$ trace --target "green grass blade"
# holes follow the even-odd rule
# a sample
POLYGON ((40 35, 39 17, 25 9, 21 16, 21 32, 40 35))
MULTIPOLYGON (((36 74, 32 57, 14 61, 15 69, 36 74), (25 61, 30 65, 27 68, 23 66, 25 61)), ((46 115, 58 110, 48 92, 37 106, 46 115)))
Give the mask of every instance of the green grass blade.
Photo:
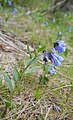
POLYGON ((13 88, 12 83, 9 77, 9 75, 8 77, 5 73, 4 75, 4 79, 6 82, 11 93, 13 90, 13 88))

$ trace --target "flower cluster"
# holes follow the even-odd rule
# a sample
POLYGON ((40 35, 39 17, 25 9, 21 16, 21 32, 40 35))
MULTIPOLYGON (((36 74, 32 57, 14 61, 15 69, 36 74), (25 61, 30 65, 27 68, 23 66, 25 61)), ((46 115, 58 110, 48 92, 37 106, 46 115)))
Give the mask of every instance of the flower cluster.
MULTIPOLYGON (((8 6, 11 6, 12 4, 11 0, 8 0, 7 2, 8 6)), ((13 8, 12 12, 13 14, 17 13, 17 9, 15 8, 13 8)))
POLYGON ((59 66, 63 60, 63 57, 57 54, 56 51, 59 53, 63 52, 67 49, 66 48, 65 44, 63 40, 57 40, 54 44, 54 46, 53 51, 49 52, 46 52, 46 50, 43 51, 43 55, 44 55, 43 61, 45 61, 45 63, 49 61, 50 60, 54 65, 54 67, 53 65, 49 71, 48 71, 52 76, 52 74, 56 74, 56 72, 54 68, 55 66, 59 66))
POLYGON ((61 40, 57 40, 54 44, 54 47, 57 52, 58 50, 58 53, 64 52, 66 48, 65 44, 63 40, 59 41, 61 40))

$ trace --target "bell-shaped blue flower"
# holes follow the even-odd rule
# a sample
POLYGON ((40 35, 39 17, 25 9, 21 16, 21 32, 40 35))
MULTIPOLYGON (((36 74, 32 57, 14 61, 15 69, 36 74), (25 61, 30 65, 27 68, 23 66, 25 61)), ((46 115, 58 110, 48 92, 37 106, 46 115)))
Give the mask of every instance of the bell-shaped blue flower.
POLYGON ((59 66, 61 63, 53 54, 51 60, 53 62, 55 66, 59 66))
POLYGON ((63 57, 58 55, 59 54, 53 53, 55 52, 51 52, 47 53, 46 51, 42 52, 44 53, 44 56, 43 61, 48 62, 49 60, 54 63, 55 66, 59 66, 63 60, 63 57))
POLYGON ((9 5, 7 6, 11 6, 12 4, 13 3, 9 0, 8 0, 7 4, 9 5))
POLYGON ((63 60, 63 57, 62 57, 57 54, 53 52, 49 52, 48 55, 48 59, 52 62, 53 62, 55 66, 59 66, 63 60))
POLYGON ((62 35, 62 32, 60 31, 58 31, 58 35, 62 35))
POLYGON ((13 8, 13 14, 17 13, 17 9, 15 8, 13 8))
POLYGON ((59 54, 54 53, 54 56, 61 62, 64 60, 63 57, 58 55, 59 54))
POLYGON ((45 26, 48 26, 48 22, 44 22, 45 26))
POLYGON ((29 15, 31 14, 31 11, 27 9, 26 10, 26 14, 29 15))
POLYGON ((56 70, 55 72, 54 66, 50 66, 52 67, 47 71, 50 73, 51 76, 52 74, 56 75, 56 70))
POLYGON ((54 47, 57 52, 58 50, 58 53, 64 52, 66 49, 66 48, 65 44, 63 40, 58 40, 54 43, 54 47))

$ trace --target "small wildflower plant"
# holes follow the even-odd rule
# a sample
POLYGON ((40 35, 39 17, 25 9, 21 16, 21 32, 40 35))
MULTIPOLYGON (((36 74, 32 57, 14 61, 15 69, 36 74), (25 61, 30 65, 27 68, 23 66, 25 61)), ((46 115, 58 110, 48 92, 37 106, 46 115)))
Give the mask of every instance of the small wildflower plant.
POLYGON ((51 50, 52 51, 47 52, 47 51, 43 49, 46 47, 41 47, 37 50, 34 51, 34 55, 35 53, 34 57, 31 57, 32 56, 30 51, 29 54, 30 52, 30 58, 31 58, 30 62, 25 69, 23 73, 25 74, 30 73, 37 71, 37 69, 43 68, 42 69, 42 75, 40 75, 40 82, 43 78, 44 84, 47 80, 48 82, 48 74, 52 75, 56 75, 57 74, 55 68, 59 66, 60 66, 64 59, 61 55, 58 55, 61 53, 65 51, 66 49, 66 45, 64 41, 62 40, 56 40, 56 42, 54 42, 53 47, 51 50), (42 64, 42 65, 41 66, 37 66, 32 68, 33 67, 30 67, 33 62, 34 60, 35 62, 35 60, 42 64), (40 55, 40 57, 43 56, 43 62, 41 63, 40 59, 39 61, 38 59, 40 55), (44 53, 41 53, 42 52, 44 53))

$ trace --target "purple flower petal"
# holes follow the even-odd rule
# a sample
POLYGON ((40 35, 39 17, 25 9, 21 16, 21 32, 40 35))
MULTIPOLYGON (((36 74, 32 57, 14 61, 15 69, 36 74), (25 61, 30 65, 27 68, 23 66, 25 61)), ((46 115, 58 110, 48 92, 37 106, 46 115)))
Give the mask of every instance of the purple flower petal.
POLYGON ((55 17, 54 19, 53 17, 52 22, 55 23, 56 19, 55 21, 55 17))
POLYGON ((52 58, 52 62, 53 62, 55 66, 59 66, 61 64, 61 60, 60 62, 53 54, 52 58))
POLYGON ((58 35, 62 35, 62 32, 60 31, 59 30, 58 35))
POLYGON ((8 1, 8 6, 11 6, 12 4, 13 3, 9 0, 8 1))
POLYGON ((48 22, 44 22, 45 26, 48 26, 48 22))
POLYGON ((53 52, 49 52, 48 55, 48 59, 52 62, 53 62, 55 66, 59 66, 63 60, 63 57, 62 57, 57 54, 53 52))
POLYGON ((55 54, 54 52, 54 56, 61 62, 63 61, 63 57, 58 55, 59 54, 55 54))
POLYGON ((55 50, 59 52, 60 53, 65 51, 66 49, 66 48, 65 44, 63 40, 59 41, 61 40, 57 40, 54 44, 54 46, 55 50))
POLYGON ((13 8, 13 14, 17 13, 17 9, 15 8, 13 8))

